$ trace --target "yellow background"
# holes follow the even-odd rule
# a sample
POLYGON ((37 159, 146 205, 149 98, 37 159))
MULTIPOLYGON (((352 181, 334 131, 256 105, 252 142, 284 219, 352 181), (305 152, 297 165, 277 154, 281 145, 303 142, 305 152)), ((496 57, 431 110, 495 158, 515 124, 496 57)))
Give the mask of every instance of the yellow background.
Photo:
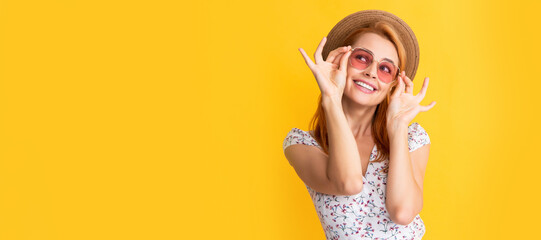
POLYGON ((539 199, 540 89, 539 4, 534 1, 264 1, 52 1, 0 1, 0 239, 324 239, 324 234, 306 189, 283 155, 282 141, 292 127, 305 129, 316 108, 319 87, 297 48, 302 47, 312 56, 319 42, 340 19, 353 12, 366 9, 382 9, 396 14, 411 26, 419 41, 421 54, 414 93, 419 92, 423 77, 430 76, 430 84, 423 106, 437 100, 435 107, 415 118, 427 131, 432 141, 424 188, 424 207, 421 214, 427 228, 425 239, 517 239, 535 236, 540 212, 539 199))

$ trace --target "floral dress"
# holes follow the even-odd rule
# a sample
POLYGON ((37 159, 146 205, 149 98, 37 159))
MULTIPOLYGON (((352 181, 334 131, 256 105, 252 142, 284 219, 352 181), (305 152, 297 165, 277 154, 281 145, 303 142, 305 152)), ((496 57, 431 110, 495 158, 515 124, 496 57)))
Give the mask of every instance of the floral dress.
MULTIPOLYGON (((317 192, 305 184, 325 233, 326 240, 349 239, 421 239, 425 232, 425 227, 424 223, 419 215, 414 218, 412 222, 407 225, 400 225, 392 221, 385 205, 386 193, 387 173, 380 172, 389 162, 388 157, 385 161, 379 162, 369 162, 366 172, 366 177, 363 177, 364 185, 362 192, 355 195, 330 195, 317 192)), ((408 128, 408 139, 409 153, 430 142, 429 137, 425 130, 415 121, 408 128)), ((294 127, 287 135, 283 143, 283 151, 289 146, 295 144, 302 144, 321 147, 313 137, 308 132, 294 127)), ((376 158, 377 152, 377 148, 375 145, 370 156, 370 161, 376 158)))

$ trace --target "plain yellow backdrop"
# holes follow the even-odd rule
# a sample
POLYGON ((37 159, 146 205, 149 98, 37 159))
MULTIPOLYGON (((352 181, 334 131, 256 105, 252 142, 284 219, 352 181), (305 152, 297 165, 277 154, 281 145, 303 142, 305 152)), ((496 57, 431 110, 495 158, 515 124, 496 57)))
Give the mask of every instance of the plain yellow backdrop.
POLYGON ((431 80, 423 105, 438 101, 435 107, 415 118, 426 130, 432 141, 424 188, 424 207, 421 214, 426 226, 425 239, 521 239, 535 236, 539 215, 540 122, 540 62, 539 3, 532 1, 278 1, 54 1, 0 1, 0 239, 324 239, 324 234, 306 189, 283 155, 282 141, 292 127, 305 129, 316 108, 319 87, 297 48, 302 47, 312 56, 319 42, 339 20, 353 12, 366 9, 380 9, 394 13, 409 24, 417 36, 420 47, 420 66, 414 79, 416 95, 426 75, 431 80))

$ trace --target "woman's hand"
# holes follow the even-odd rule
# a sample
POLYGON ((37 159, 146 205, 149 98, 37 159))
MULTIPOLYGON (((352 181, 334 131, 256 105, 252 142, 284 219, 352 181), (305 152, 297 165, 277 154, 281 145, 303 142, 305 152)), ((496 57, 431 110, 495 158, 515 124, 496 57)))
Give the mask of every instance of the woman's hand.
POLYGON ((302 48, 298 48, 304 58, 306 63, 311 70, 315 77, 322 95, 323 101, 332 100, 333 102, 340 103, 342 98, 346 81, 347 69, 347 62, 351 52, 351 46, 340 47, 330 52, 325 62, 322 57, 322 51, 326 41, 326 37, 324 37, 315 52, 314 57, 316 62, 315 65, 302 48))
POLYGON ((387 123, 388 131, 392 132, 400 127, 407 126, 419 112, 425 112, 431 109, 436 103, 434 100, 430 105, 424 106, 419 105, 425 96, 428 85, 429 79, 427 76, 424 80, 422 88, 418 94, 414 96, 412 93, 413 91, 413 82, 406 76, 404 71, 398 76, 398 84, 397 88, 390 98, 390 101, 387 112, 387 123))

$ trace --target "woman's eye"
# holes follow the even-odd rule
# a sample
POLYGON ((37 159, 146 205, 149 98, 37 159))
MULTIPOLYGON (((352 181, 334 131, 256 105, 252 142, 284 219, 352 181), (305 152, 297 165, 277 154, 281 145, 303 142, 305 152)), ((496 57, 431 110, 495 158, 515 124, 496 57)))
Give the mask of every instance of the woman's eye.
POLYGON ((390 73, 391 72, 389 68, 386 66, 381 66, 380 69, 388 73, 390 73))
POLYGON ((360 55, 359 54, 356 58, 364 62, 367 62, 367 60, 364 56, 360 55))

